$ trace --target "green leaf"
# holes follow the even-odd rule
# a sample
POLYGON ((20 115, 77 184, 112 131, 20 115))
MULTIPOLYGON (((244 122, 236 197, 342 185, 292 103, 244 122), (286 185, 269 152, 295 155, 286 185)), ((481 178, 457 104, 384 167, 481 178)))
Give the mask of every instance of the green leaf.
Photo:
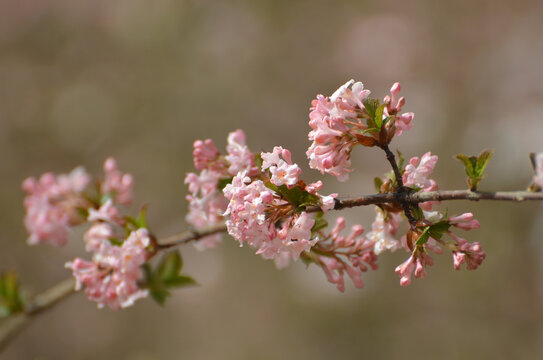
POLYGON ((441 238, 445 232, 447 232, 451 225, 446 221, 441 221, 439 222, 434 224, 429 227, 429 231, 428 232, 431 237, 435 239, 441 239, 441 238))
POLYGON ((478 156, 468 156, 464 154, 458 154, 454 157, 463 163, 468 180, 467 180, 469 188, 473 191, 477 190, 478 185, 484 177, 484 172, 486 168, 493 153, 493 150, 486 149, 481 152, 478 156))
POLYGON ((274 191, 278 193, 286 200, 295 207, 298 212, 302 211, 308 206, 313 205, 317 206, 321 205, 321 201, 319 197, 304 190, 303 190, 298 186, 294 186, 293 188, 289 189, 286 185, 282 185, 278 187, 270 182, 266 182, 265 186, 274 191))
POLYGON ((428 240, 430 236, 429 232, 430 228, 430 226, 427 226, 421 234, 417 241, 416 242, 416 246, 421 246, 425 244, 428 240))
POLYGON ((178 275, 176 276, 171 278, 164 282, 168 287, 180 287, 192 285, 196 285, 197 284, 195 280, 191 277, 182 275, 178 275))
POLYGON ((160 305, 164 307, 167 297, 171 296, 171 294, 168 290, 162 289, 151 289, 150 292, 151 297, 160 305))
POLYGON ((260 153, 256 153, 258 154, 255 154, 255 166, 259 168, 257 169, 261 169, 262 168, 263 160, 260 153))
POLYGON ((183 264, 181 256, 178 251, 173 251, 164 255, 159 265, 157 270, 157 274, 160 279, 165 282, 174 278, 177 277, 182 268, 183 264))
POLYGON ((403 170, 403 164, 404 166, 405 159, 402 153, 397 149, 396 151, 398 156, 398 168, 399 168, 402 175, 405 170, 404 168, 403 170))
POLYGON ((219 190, 221 190, 222 191, 227 185, 232 183, 233 177, 229 177, 231 178, 223 178, 219 180, 218 185, 219 190))
POLYGON ((20 312, 24 311, 24 305, 19 289, 19 283, 17 275, 15 272, 7 272, 0 275, 0 317, 4 317, 20 312))
POLYGON ((145 280, 139 284, 143 288, 149 289, 151 296, 158 304, 163 305, 168 297, 171 295, 170 289, 193 285, 197 284, 195 280, 189 276, 178 274, 182 270, 183 264, 181 254, 177 251, 173 251, 164 255, 154 271, 149 264, 142 265, 142 268, 145 276, 145 280))
POLYGON ((366 98, 363 102, 365 108, 369 115, 368 124, 367 122, 368 128, 376 128, 379 132, 381 125, 377 126, 375 122, 376 113, 378 108, 379 108, 379 100, 371 98, 366 98))
POLYGON ((328 225, 328 223, 326 219, 324 219, 323 214, 324 216, 323 212, 318 212, 314 218, 315 222, 311 230, 312 236, 314 235, 320 230, 327 227, 328 225))
POLYGON ((476 166, 476 172, 478 176, 482 177, 485 169, 489 162, 493 154, 493 150, 484 149, 478 156, 476 166))
POLYGON ((374 186, 377 193, 380 193, 380 190, 383 183, 383 180, 379 177, 375 177, 374 180, 374 186))

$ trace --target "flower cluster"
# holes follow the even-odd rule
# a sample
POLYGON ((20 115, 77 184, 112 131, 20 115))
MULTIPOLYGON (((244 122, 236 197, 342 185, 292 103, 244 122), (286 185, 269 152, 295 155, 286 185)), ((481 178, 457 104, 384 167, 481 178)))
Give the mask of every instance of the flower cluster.
POLYGON ((467 270, 473 270, 478 268, 486 257, 485 253, 478 242, 470 243, 454 234, 449 228, 454 227, 467 231, 479 228, 480 222, 474 218, 472 213, 466 213, 456 216, 446 218, 440 213, 435 211, 433 212, 423 212, 424 220, 419 222, 423 225, 415 231, 409 230, 406 236, 401 239, 402 244, 407 252, 411 252, 410 257, 395 269, 396 273, 400 276, 400 284, 403 286, 410 284, 412 274, 417 278, 422 278, 426 276, 426 266, 432 266, 434 262, 430 255, 430 251, 439 255, 443 253, 443 247, 449 249, 452 253, 454 270, 460 270, 461 263, 467 263, 467 270), (444 233, 448 235, 450 240, 446 241, 443 237, 444 233))
MULTIPOLYGON (((227 143, 227 155, 221 155, 211 139, 195 141, 193 155, 195 168, 200 170, 200 174, 188 173, 185 179, 185 184, 188 184, 190 194, 185 197, 189 203, 189 209, 186 219, 188 223, 199 229, 222 223, 224 219, 223 214, 228 203, 221 191, 225 184, 231 181, 232 177, 243 171, 252 176, 258 175, 259 169, 255 165, 255 155, 247 148, 245 133, 241 130, 237 130, 228 134, 227 143)), ((195 243, 196 247, 201 250, 215 247, 221 240, 221 234, 215 234, 206 237, 195 243)))
POLYGON ((313 142, 306 153, 311 168, 337 177, 339 181, 346 181, 350 172, 352 171, 350 158, 353 147, 359 144, 366 146, 382 146, 388 144, 392 139, 394 135, 401 135, 403 131, 410 129, 412 125, 413 113, 400 114, 402 108, 405 103, 405 97, 398 98, 401 84, 395 83, 391 89, 391 96, 386 96, 382 105, 375 99, 369 99, 370 91, 364 88, 363 83, 350 80, 342 86, 330 97, 319 95, 312 102, 309 125, 312 129, 309 134, 309 139, 313 142))
POLYGON ((245 243, 254 248, 266 259, 273 259, 278 267, 285 267, 291 260, 297 260, 303 252, 309 251, 317 240, 312 238, 312 230, 315 224, 314 215, 304 211, 305 207, 312 205, 321 207, 323 211, 333 208, 335 194, 328 196, 321 196, 317 192, 322 186, 322 182, 315 183, 308 185, 298 179, 302 169, 292 162, 290 151, 281 147, 275 147, 271 153, 261 153, 262 164, 260 173, 258 177, 249 177, 247 171, 240 171, 223 190, 225 196, 229 201, 228 206, 224 215, 230 216, 226 222, 228 231, 241 245, 245 243))
POLYGON ((69 174, 62 174, 57 176, 51 173, 45 173, 38 180, 32 177, 28 178, 23 182, 22 187, 27 194, 24 203, 26 211, 24 222, 29 234, 28 243, 32 245, 43 243, 59 246, 65 245, 68 241, 69 232, 70 228, 83 222, 84 218, 79 212, 91 206, 83 193, 91 181, 90 175, 82 167, 78 167, 69 174))
POLYGON ((132 305, 134 301, 147 295, 147 291, 140 290, 137 283, 142 277, 140 266, 145 263, 149 254, 147 248, 150 244, 150 236, 146 228, 135 229, 125 238, 128 227, 117 206, 130 204, 133 199, 133 179, 131 175, 121 172, 113 158, 107 158, 104 163, 104 179, 95 181, 80 167, 75 169, 69 174, 55 175, 51 173, 44 174, 37 180, 31 177, 25 180, 22 186, 27 193, 25 200, 26 215, 25 224, 28 230, 30 244, 46 243, 57 246, 67 244, 70 227, 88 222, 92 225, 84 235, 85 249, 92 253, 92 262, 77 258, 65 265, 72 270, 76 282, 76 290, 84 288, 90 299, 98 303, 99 307, 108 306, 114 310, 132 305))
POLYGON ((107 158, 104 164, 104 171, 105 175, 103 181, 97 181, 97 189, 93 189, 89 186, 93 183, 91 176, 81 167, 76 168, 69 174, 55 175, 51 173, 45 173, 38 180, 32 177, 27 178, 22 185, 23 190, 27 193, 24 203, 26 211, 25 223, 29 236, 28 243, 32 245, 40 243, 46 243, 51 245, 64 246, 68 241, 70 228, 85 222, 87 213, 94 210, 100 206, 102 200, 110 198, 117 204, 129 204, 132 200, 132 175, 120 172, 114 158, 107 158))
POLYGON ((85 235, 86 249, 93 252, 92 261, 87 261, 79 258, 67 263, 66 267, 71 269, 76 280, 76 291, 83 287, 90 300, 95 301, 99 308, 107 306, 115 310, 133 305, 135 301, 148 295, 148 291, 138 288, 138 282, 142 277, 142 271, 140 267, 146 262, 149 255, 147 249, 151 243, 150 236, 147 229, 143 228, 130 232, 126 240, 122 240, 122 245, 113 245, 112 239, 119 241, 115 236, 113 224, 105 222, 98 221, 89 229, 85 235))
POLYGON ((343 217, 338 217, 334 227, 328 235, 322 237, 314 248, 314 252, 308 255, 308 260, 320 266, 323 270, 329 282, 336 285, 341 292, 345 291, 344 272, 350 277, 355 287, 361 288, 365 285, 360 274, 367 271, 370 268, 375 271, 378 267, 377 262, 377 255, 374 251, 375 243, 372 239, 363 237, 364 228, 360 225, 354 225, 351 230, 348 236, 340 235, 346 227, 345 221, 343 217))

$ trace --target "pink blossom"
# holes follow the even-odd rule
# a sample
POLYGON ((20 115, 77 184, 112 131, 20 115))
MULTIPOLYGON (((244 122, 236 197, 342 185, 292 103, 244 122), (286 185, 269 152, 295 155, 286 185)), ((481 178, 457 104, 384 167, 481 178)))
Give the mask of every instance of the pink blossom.
POLYGON ((364 109, 363 101, 369 94, 369 90, 364 90, 362 83, 351 80, 338 89, 329 99, 319 94, 312 104, 309 124, 313 130, 309 133, 309 140, 314 141, 306 153, 310 163, 310 167, 337 177, 339 181, 346 181, 351 170, 350 155, 352 148, 357 142, 353 132, 366 128, 358 118, 357 110, 364 109), (351 121, 357 121, 358 125, 354 129, 347 125, 351 121))
POLYGON ((411 277, 414 273, 415 278, 422 278, 426 276, 426 272, 425 270, 426 266, 432 266, 434 263, 433 259, 422 249, 417 248, 405 262, 396 267, 395 271, 400 277, 400 286, 408 286, 411 282, 411 277))
POLYGON ((259 171, 254 162, 254 154, 250 151, 246 145, 246 135, 242 130, 238 129, 228 135, 227 142, 228 143, 226 148, 228 153, 225 158, 229 165, 228 170, 229 174, 234 176, 241 171, 247 171, 250 176, 253 176, 259 173, 259 171))
POLYGON ((79 258, 67 263, 66 267, 71 269, 76 280, 76 291, 83 287, 90 300, 97 302, 99 308, 107 306, 115 310, 133 305, 136 300, 147 296, 148 291, 139 289, 137 282, 142 276, 140 266, 146 262, 147 258, 146 248, 150 243, 150 238, 147 229, 142 228, 131 233, 121 246, 116 246, 103 244, 94 255, 92 263, 79 258))
POLYGON ((88 210, 89 212, 87 219, 89 222, 102 221, 117 224, 122 224, 122 220, 123 221, 118 209, 114 206, 112 200, 108 199, 98 210, 91 208, 88 210))
MULTIPOLYGON (((408 165, 405 167, 405 171, 403 175, 403 182, 405 186, 417 187, 422 189, 424 191, 437 191, 438 187, 437 183, 429 177, 433 171, 438 159, 437 155, 431 155, 431 153, 427 151, 421 158, 415 157, 411 158, 408 165)), ((428 211, 432 209, 432 206, 440 202, 431 201, 418 204, 422 209, 428 211)))
POLYGON ((279 146, 275 146, 272 153, 260 153, 263 160, 262 170, 268 169, 272 175, 271 180, 272 183, 277 186, 286 185, 291 187, 298 182, 298 178, 301 173, 301 170, 298 165, 293 163, 291 159, 291 155, 290 151, 279 146))
POLYGON ((40 243, 47 243, 51 245, 61 246, 67 243, 70 228, 79 224, 84 220, 81 216, 79 211, 89 207, 89 203, 82 194, 90 182, 90 176, 80 167, 75 169, 69 174, 63 174, 56 176, 51 173, 43 174, 38 181, 32 177, 28 178, 23 182, 22 187, 27 194, 24 201, 26 212, 24 223, 29 233, 28 244, 33 245, 40 243))
POLYGON ((366 238, 374 244, 374 251, 377 255, 386 250, 394 251, 400 247, 400 244, 394 237, 400 225, 401 219, 401 215, 396 213, 387 213, 387 218, 385 222, 383 211, 377 207, 375 208, 376 216, 374 221, 372 224, 372 231, 367 234, 366 238))
POLYGON ((302 252, 308 251, 317 241, 311 239, 311 229, 315 222, 312 215, 306 213, 294 214, 282 219, 273 217, 273 209, 290 205, 273 191, 267 188, 261 180, 251 181, 250 177, 246 176, 246 172, 241 172, 233 178, 232 183, 226 186, 223 191, 229 202, 225 215, 230 215, 226 223, 228 231, 241 245, 246 243, 257 250, 257 253, 268 259, 274 259, 279 267, 287 266, 289 260, 297 260, 302 252), (279 231, 276 227, 276 223, 282 225, 279 231))
MULTIPOLYGON (((224 219, 223 214, 226 209, 227 201, 222 193, 218 188, 218 183, 222 175, 211 170, 203 169, 199 175, 192 173, 187 174, 185 181, 189 188, 190 194, 185 197, 189 202, 189 210, 185 220, 197 229, 201 229, 206 227, 221 224, 224 219)), ((216 247, 220 242, 222 238, 221 234, 216 234, 205 237, 194 243, 194 245, 199 251, 216 247)))
POLYGON ((480 226, 480 224, 478 220, 473 218, 475 217, 473 215, 470 211, 469 213, 465 213, 460 215, 448 218, 447 221, 452 225, 461 229, 466 230, 478 229, 480 226))
POLYGON ((133 178, 131 174, 123 173, 119 170, 116 160, 114 158, 110 157, 105 160, 103 168, 104 169, 105 177, 100 189, 104 195, 108 194, 112 195, 115 203, 123 205, 127 205, 131 203, 133 199, 133 178))
POLYGON ((111 224, 102 222, 99 222, 92 225, 89 229, 84 235, 84 239, 85 245, 86 250, 90 252, 97 253, 101 251, 102 247, 111 245, 109 239, 113 238, 115 235, 113 228, 111 224))
POLYGON ((533 178, 533 181, 537 186, 538 184, 539 188, 543 189, 543 152, 542 152, 535 154, 535 174, 533 178))
POLYGON ((196 140, 193 145, 193 158, 196 169, 201 170, 205 169, 210 167, 215 160, 221 155, 210 138, 203 141, 201 140, 196 140))
POLYGON ((486 258, 486 254, 483 250, 479 242, 470 243, 465 239, 459 237, 450 232, 449 233, 450 237, 455 241, 456 249, 453 253, 453 265, 455 270, 460 270, 462 264, 465 263, 467 270, 474 270, 478 268, 486 258))
POLYGON ((392 94, 385 96, 384 101, 386 105, 385 110, 385 115, 390 116, 395 115, 395 129, 396 127, 395 135, 400 136, 404 131, 412 129, 412 121, 415 115, 411 112, 400 114, 402 108, 405 104, 405 97, 399 97, 399 93, 401 89, 401 85, 397 82, 392 85, 390 92, 392 94))

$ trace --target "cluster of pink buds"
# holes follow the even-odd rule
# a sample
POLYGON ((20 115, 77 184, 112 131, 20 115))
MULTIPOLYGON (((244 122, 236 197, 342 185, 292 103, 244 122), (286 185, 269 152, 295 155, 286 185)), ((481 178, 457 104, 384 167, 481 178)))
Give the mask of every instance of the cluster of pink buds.
POLYGON ((320 266, 323 270, 329 282, 336 285, 341 292, 345 291, 344 275, 345 271, 351 279, 355 287, 361 288, 365 285, 360 274, 370 269, 375 270, 378 268, 377 261, 377 255, 374 251, 375 242, 360 235, 364 232, 364 228, 360 225, 354 225, 347 237, 340 234, 346 227, 345 221, 343 217, 339 217, 329 235, 324 235, 322 231, 319 231, 319 240, 312 252, 306 255, 307 260, 320 266))
POLYGON ((395 271, 400 277, 400 284, 403 286, 410 284, 413 273, 416 278, 422 278, 426 275, 425 266, 433 266, 433 260, 429 255, 429 250, 439 255, 443 253, 442 246, 452 251, 454 270, 460 270, 461 263, 466 263, 468 271, 478 268, 486 257, 485 253, 478 242, 470 243, 454 234, 450 229, 451 226, 467 231, 479 228, 480 222, 474 218, 472 213, 465 213, 460 215, 447 218, 437 211, 431 212, 423 212, 424 219, 418 222, 422 225, 415 231, 409 230, 406 236, 402 237, 402 244, 407 251, 411 252, 411 256, 403 263, 397 267, 395 271), (447 234, 451 240, 447 241, 442 238, 443 234, 447 234))
MULTIPOLYGON (((237 130, 228 134, 227 143, 227 155, 221 155, 211 139, 195 141, 193 155, 195 167, 200 170, 200 174, 188 173, 184 181, 188 186, 190 194, 186 198, 189 202, 189 211, 186 218, 188 223, 199 229, 223 223, 224 219, 223 214, 228 203, 221 191, 226 184, 232 181, 232 177, 243 171, 252 176, 259 175, 259 169, 255 165, 255 155, 247 148, 245 133, 241 130, 237 130)), ((221 240, 221 234, 215 234, 206 237, 195 243, 196 248, 202 250, 215 247, 221 240)))
POLYGON ((412 121, 414 117, 414 113, 411 112, 400 114, 402 108, 405 104, 405 97, 398 97, 399 93, 401 89, 400 83, 396 82, 390 89, 391 95, 386 95, 383 102, 386 104, 385 111, 385 115, 388 116, 397 115, 395 122, 396 131, 396 135, 401 135, 403 131, 410 130, 412 127, 412 121))
POLYGON ((392 87, 390 96, 385 97, 383 104, 379 104, 378 100, 369 98, 370 91, 365 89, 362 83, 351 80, 342 86, 330 97, 319 95, 312 102, 309 124, 313 130, 309 133, 309 140, 314 141, 306 152, 310 167, 337 177, 339 181, 346 181, 350 172, 352 171, 350 158, 353 147, 359 144, 366 146, 382 146, 388 144, 392 139, 394 135, 398 135, 412 127, 413 113, 399 114, 406 100, 402 97, 398 99, 401 84, 395 83, 392 87))

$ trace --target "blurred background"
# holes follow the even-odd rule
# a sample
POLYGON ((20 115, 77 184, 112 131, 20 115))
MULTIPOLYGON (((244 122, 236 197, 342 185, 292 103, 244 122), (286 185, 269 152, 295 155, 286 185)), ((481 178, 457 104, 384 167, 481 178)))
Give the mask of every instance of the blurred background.
MULTIPOLYGON (((21 180, 47 171, 67 172, 79 164, 98 175, 105 157, 116 156, 121 169, 135 175, 137 203, 148 202, 151 228, 160 237, 186 229, 185 173, 193 170, 191 152, 194 139, 211 138, 223 150, 228 132, 243 127, 252 151, 270 150, 276 144, 292 149, 294 160, 303 166, 305 179, 326 181, 325 191, 351 196, 373 192, 372 178, 389 170, 382 154, 374 149, 355 149, 351 180, 343 184, 308 169, 306 158, 309 102, 319 93, 328 95, 350 78, 362 81, 380 99, 395 81, 400 81, 407 100, 404 110, 415 112, 414 128, 392 143, 409 158, 430 150, 441 158, 433 176, 444 190, 466 188, 462 165, 452 158, 458 151, 474 155, 487 146, 496 150, 481 188, 485 190, 515 190, 525 188, 532 176, 528 153, 543 150, 543 30, 541 1, 415 1, 153 0, 78 1, 62 0, 1 0, 0 5, 0 199, 0 269, 17 269, 30 296, 71 275, 62 265, 76 256, 86 256, 80 239, 84 229, 76 230, 67 248, 27 247, 23 222, 21 180)), ((437 257, 426 278, 402 289, 393 268, 407 258, 406 252, 381 255, 379 271, 365 274, 366 287, 360 291, 350 286, 341 295, 317 268, 297 263, 281 271, 228 238, 214 251, 196 252, 190 245, 182 249, 186 271, 202 285, 177 291, 164 308, 147 299, 124 311, 99 310, 80 293, 35 320, 0 356, 4 359, 349 359, 353 358, 428 359, 535 359, 543 352, 543 208, 538 204, 448 202, 449 212, 473 211, 483 226, 465 237, 481 242, 489 257, 477 272, 453 271, 450 253, 437 257)), ((358 208, 342 212, 350 223, 358 222, 370 229, 374 209, 358 208)), ((339 214, 329 213, 330 222, 339 214)))

